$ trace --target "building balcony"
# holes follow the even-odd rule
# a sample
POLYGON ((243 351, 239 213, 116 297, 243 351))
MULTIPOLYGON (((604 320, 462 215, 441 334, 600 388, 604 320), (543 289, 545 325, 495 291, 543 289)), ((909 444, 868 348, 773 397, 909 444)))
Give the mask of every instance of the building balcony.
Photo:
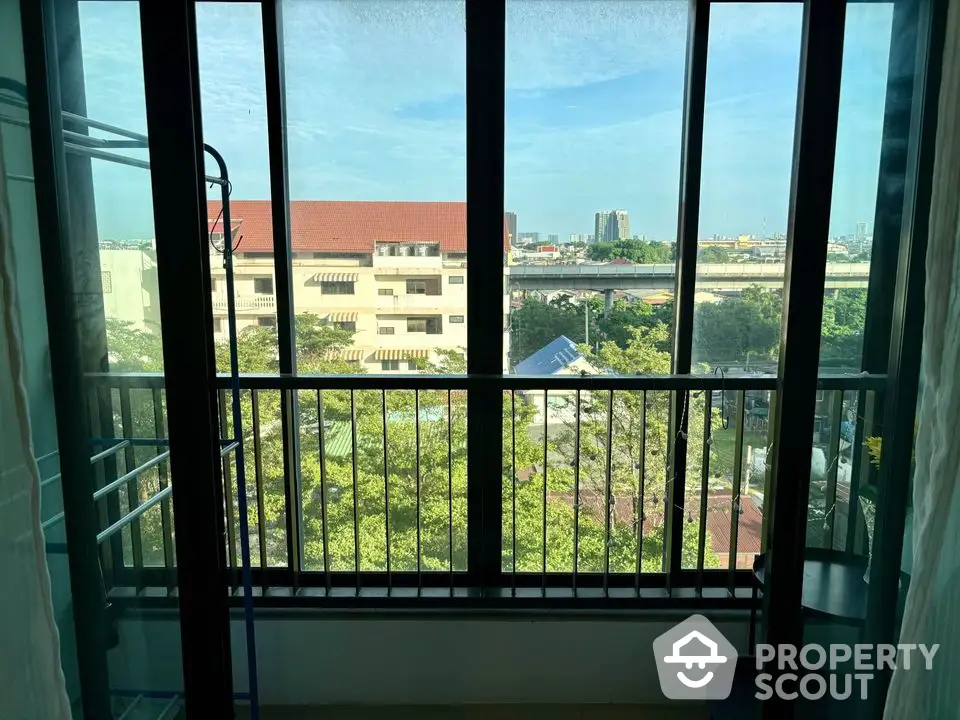
POLYGON ((462 295, 456 299, 450 295, 435 295, 405 294, 403 295, 377 295, 376 300, 376 312, 385 313, 402 314, 410 312, 422 313, 431 311, 438 313, 445 310, 458 309, 465 314, 465 299, 462 295))
MULTIPOLYGON (((244 295, 238 296, 235 300, 235 307, 238 314, 261 314, 265 311, 274 311, 276 306, 275 297, 271 294, 256 294, 252 295, 244 295)), ((215 293, 212 297, 212 308, 215 314, 226 314, 228 307, 228 299, 226 294, 215 293)))
POLYGON ((436 274, 445 266, 441 256, 383 256, 375 254, 372 257, 372 265, 378 273, 390 273, 394 271, 398 274, 418 274, 422 272, 436 274))

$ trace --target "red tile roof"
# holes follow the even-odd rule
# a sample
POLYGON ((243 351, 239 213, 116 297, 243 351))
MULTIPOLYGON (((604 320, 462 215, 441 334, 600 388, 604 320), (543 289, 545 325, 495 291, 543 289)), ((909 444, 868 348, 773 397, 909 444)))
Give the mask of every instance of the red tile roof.
MULTIPOLYGON (((466 253, 466 202, 397 202, 300 200, 290 202, 291 230, 291 243, 293 252, 372 253, 376 242, 419 243, 439 243, 442 253, 466 253)), ((239 230, 242 240, 239 251, 268 252, 273 250, 271 202, 264 200, 236 200, 231 202, 231 225, 239 230)), ((220 211, 220 201, 209 201, 208 206, 209 223, 213 223, 220 211)), ((504 223, 503 248, 508 249, 508 234, 504 223)))

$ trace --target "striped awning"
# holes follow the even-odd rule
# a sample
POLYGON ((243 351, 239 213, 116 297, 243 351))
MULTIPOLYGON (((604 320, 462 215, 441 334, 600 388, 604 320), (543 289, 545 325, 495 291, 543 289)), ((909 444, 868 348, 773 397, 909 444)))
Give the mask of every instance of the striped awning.
POLYGON ((374 352, 374 360, 403 360, 412 358, 423 359, 427 358, 429 354, 429 349, 380 349, 374 352))
POLYGON ((359 361, 363 359, 364 351, 359 349, 350 348, 348 349, 334 350, 328 351, 324 353, 324 358, 330 360, 359 361))
POLYGON ((315 282, 357 282, 358 278, 358 273, 316 273, 313 278, 315 282))
POLYGON ((335 312, 329 314, 327 319, 330 323, 353 322, 357 322, 358 312, 335 312))

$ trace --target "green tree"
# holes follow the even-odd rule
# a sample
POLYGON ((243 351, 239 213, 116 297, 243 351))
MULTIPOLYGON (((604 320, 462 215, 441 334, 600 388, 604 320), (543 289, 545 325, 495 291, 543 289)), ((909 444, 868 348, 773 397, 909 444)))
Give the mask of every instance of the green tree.
POLYGON ((752 286, 745 289, 741 295, 725 299, 717 303, 702 303, 697 306, 694 323, 694 350, 695 360, 714 366, 742 365, 748 368, 757 367, 768 369, 775 364, 779 348, 781 315, 782 311, 780 293, 763 289, 757 286, 752 286))
POLYGON ((667 243, 630 238, 618 240, 611 243, 600 242, 589 247, 588 256, 591 260, 600 261, 606 261, 614 259, 623 259, 640 264, 660 264, 674 262, 674 246, 667 243))
MULTIPOLYGON (((305 569, 351 571, 386 569, 388 524, 390 569, 437 571, 466 569, 467 509, 466 441, 467 399, 463 391, 367 391, 327 390, 297 392, 299 496, 305 569)), ((647 397, 644 507, 628 513, 612 511, 608 542, 605 513, 596 501, 604 496, 606 425, 603 393, 583 393, 581 438, 581 497, 575 502, 570 422, 548 438, 547 462, 536 426, 542 420, 533 393, 503 394, 503 570, 540 571, 546 550, 549 571, 572 570, 575 513, 577 517, 578 565, 582 571, 601 571, 609 549, 611 571, 631 572, 636 568, 639 512, 645 513, 641 566, 645 571, 660 572, 663 553, 663 504, 666 491, 667 395, 652 393, 647 397), (543 515, 547 515, 547 538, 543 537, 543 515), (513 556, 514 530, 518 552, 513 556)), ((263 526, 267 565, 287 564, 285 470, 280 391, 257 391, 257 423, 253 421, 252 392, 243 391, 241 401, 252 558, 255 565, 260 563, 258 527, 263 526), (258 521, 258 489, 262 489, 264 517, 258 521), (254 445, 259 446, 259 463, 254 462, 254 445)), ((637 495, 640 449, 642 392, 615 397, 611 487, 616 501, 623 503, 637 495)), ((616 372, 667 373, 670 356, 657 347, 667 338, 667 326, 635 327, 625 349, 607 340, 596 353, 584 348, 595 363, 616 372)), ((336 357, 349 343, 351 333, 324 326, 314 315, 297 317, 301 366, 312 372, 360 372, 336 357)), ((275 372, 277 339, 272 327, 243 330, 239 339, 243 367, 251 372, 275 372)), ((146 367, 160 368, 159 353, 147 358, 145 348, 160 349, 143 331, 114 325, 110 338, 112 356, 146 367)), ((141 528, 148 565, 163 562, 159 510, 144 514, 141 528)), ((224 461, 233 557, 239 557, 236 468, 232 453, 224 461)), ((152 397, 134 400, 134 434, 154 437, 152 397)), ((464 372, 463 353, 447 350, 424 372, 464 372)), ((699 527, 693 522, 684 527, 684 564, 694 566, 699 527)), ((155 470, 142 476, 141 501, 158 489, 155 470)), ((228 393, 221 392, 225 437, 232 435, 228 393)), ((690 453, 698 458, 702 444, 692 439, 690 453)), ((226 359, 224 346, 217 346, 218 363, 226 359)), ((706 566, 715 566, 716 558, 707 550, 706 566)))
MULTIPOLYGON (((510 345, 511 360, 515 363, 524 359, 563 334, 577 344, 585 342, 586 322, 585 313, 589 308, 590 338, 591 346, 608 339, 625 348, 631 339, 630 329, 634 327, 672 326, 673 307, 671 302, 660 306, 652 306, 640 300, 616 299, 609 315, 604 315, 604 302, 601 296, 597 295, 575 303, 570 295, 562 295, 548 302, 532 297, 525 298, 521 307, 512 311, 510 321, 511 332, 510 345)), ((658 349, 668 350, 672 339, 668 336, 658 349)))

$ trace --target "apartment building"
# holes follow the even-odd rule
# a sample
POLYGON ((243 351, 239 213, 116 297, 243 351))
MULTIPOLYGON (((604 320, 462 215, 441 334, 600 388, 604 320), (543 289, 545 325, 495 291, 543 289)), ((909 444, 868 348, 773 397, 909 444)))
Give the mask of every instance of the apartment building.
MULTIPOLYGON (((467 343, 466 319, 466 204, 454 202, 380 202, 294 201, 290 204, 294 312, 312 312, 327 322, 355 332, 353 346, 344 351, 344 359, 373 373, 417 371, 425 362, 437 360, 437 349, 465 351, 467 343)), ((232 201, 231 206, 232 235, 237 249, 235 264, 235 290, 238 327, 275 324, 275 295, 272 223, 269 201, 232 201)), ((214 332, 221 339, 227 332, 227 302, 225 270, 217 257, 212 257, 214 332)), ((504 319, 504 368, 507 358, 509 297, 505 283, 501 298, 491 298, 491 312, 502 312, 504 319)), ((211 202, 208 209, 212 240, 221 245, 223 232, 219 202, 211 202)), ((504 237, 491 239, 490 250, 504 256, 508 234, 505 226, 504 237)))
POLYGON ((160 332, 159 295, 155 244, 152 240, 122 243, 106 241, 99 244, 99 253, 104 314, 107 318, 127 323, 135 329, 160 332))

